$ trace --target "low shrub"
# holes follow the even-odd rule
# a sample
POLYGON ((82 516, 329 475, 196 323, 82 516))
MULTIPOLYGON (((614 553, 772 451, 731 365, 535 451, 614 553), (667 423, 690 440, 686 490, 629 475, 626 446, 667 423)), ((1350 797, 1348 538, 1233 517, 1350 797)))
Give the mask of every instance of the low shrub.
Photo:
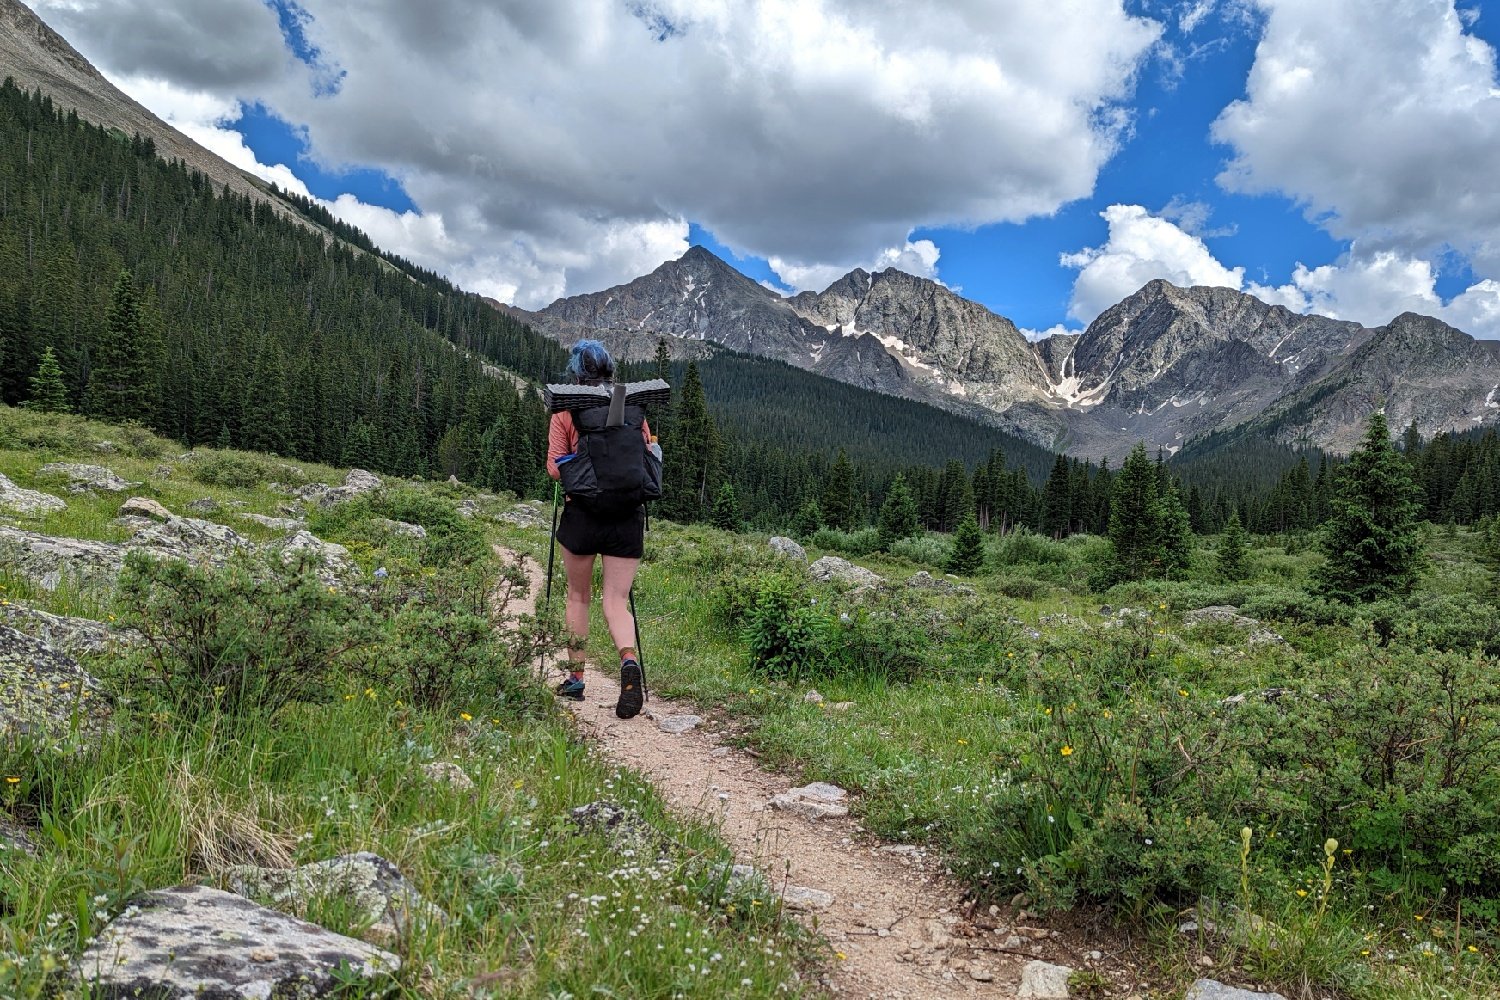
POLYGON ((276 710, 292 701, 321 701, 329 696, 332 676, 350 652, 370 641, 366 619, 355 602, 317 578, 315 558, 305 553, 284 562, 279 556, 237 557, 221 570, 130 554, 120 580, 120 606, 126 609, 122 623, 135 628, 146 638, 142 648, 121 661, 125 690, 153 693, 186 717, 197 717, 218 709, 233 714, 276 710))
POLYGON ((999 566, 1062 564, 1071 561, 1069 545, 1037 534, 1022 526, 1001 537, 994 546, 990 561, 999 566))
POLYGON ((1039 600, 1050 596, 1056 591, 1053 585, 1030 576, 1012 575, 1002 575, 995 584, 997 591, 1007 597, 1023 600, 1039 600))
POLYGON ((276 479, 282 466, 262 456, 230 451, 220 451, 200 454, 191 465, 191 476, 195 481, 207 485, 238 489, 248 489, 276 479))
POLYGON ((922 565, 937 567, 942 566, 948 557, 950 545, 945 539, 931 535, 920 535, 898 540, 890 548, 891 555, 922 565))
MULTIPOLYGON (((810 543, 814 547, 831 550, 856 557, 869 555, 879 550, 880 545, 878 530, 874 528, 866 528, 851 532, 847 532, 829 528, 822 528, 813 534, 810 543)), ((946 545, 944 551, 946 559, 946 545)))
POLYGON ((758 577, 750 603, 744 608, 740 633, 749 653, 752 667, 769 678, 795 681, 815 673, 825 661, 829 627, 825 613, 818 608, 805 583, 783 575, 770 574, 758 577))

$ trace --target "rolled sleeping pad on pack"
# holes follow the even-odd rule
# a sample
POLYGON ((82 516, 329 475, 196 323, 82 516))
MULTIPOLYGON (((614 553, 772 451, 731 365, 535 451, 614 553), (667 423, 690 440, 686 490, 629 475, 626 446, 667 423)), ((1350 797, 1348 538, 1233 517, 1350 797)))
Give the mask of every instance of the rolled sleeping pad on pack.
MULTIPOLYGON (((544 387, 544 403, 549 413, 587 409, 611 404, 614 393, 614 386, 610 384, 595 386, 567 384, 549 384, 544 387)), ((646 381, 622 384, 625 390, 624 405, 648 406, 669 404, 670 398, 670 385, 660 378, 646 381)))

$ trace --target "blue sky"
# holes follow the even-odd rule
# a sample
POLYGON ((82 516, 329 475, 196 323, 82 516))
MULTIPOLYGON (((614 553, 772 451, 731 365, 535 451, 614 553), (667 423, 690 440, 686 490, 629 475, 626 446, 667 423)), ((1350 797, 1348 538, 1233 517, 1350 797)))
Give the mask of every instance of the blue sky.
POLYGON ((1500 337, 1500 193, 1491 179, 1500 163, 1500 86, 1493 61, 1500 23, 1481 3, 1420 0, 1079 0, 1062 12, 1049 0, 933 0, 916 20, 898 0, 749 0, 729 8, 696 0, 558 0, 549 6, 370 0, 356 12, 335 0, 35 0, 36 8, 127 91, 236 163, 320 199, 382 244, 475 290, 528 307, 629 280, 694 245, 705 245, 755 279, 786 292, 821 288, 852 267, 894 266, 941 281, 1031 331, 1074 330, 1151 278, 1231 286, 1292 308, 1378 323, 1407 308, 1437 315, 1480 336, 1500 337))

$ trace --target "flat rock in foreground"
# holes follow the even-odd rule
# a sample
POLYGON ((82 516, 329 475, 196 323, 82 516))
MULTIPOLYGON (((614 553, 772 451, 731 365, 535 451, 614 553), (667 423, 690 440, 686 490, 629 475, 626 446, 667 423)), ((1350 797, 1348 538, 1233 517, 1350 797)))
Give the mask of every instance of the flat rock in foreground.
POLYGON ((322 997, 346 991, 350 977, 376 986, 401 968, 398 956, 256 904, 240 896, 207 887, 181 886, 145 894, 103 930, 94 944, 81 956, 76 973, 103 1000, 148 997, 154 1000, 301 998, 322 997))
POLYGON ((95 733, 102 727, 110 712, 109 702, 98 682, 74 660, 55 649, 47 642, 0 624, 0 737, 27 735, 44 740, 64 739, 76 724, 84 733, 95 733))
POLYGON ((1185 1000, 1287 1000, 1282 994, 1258 992, 1230 987, 1215 980, 1201 979, 1193 983, 1185 995, 1185 1000))

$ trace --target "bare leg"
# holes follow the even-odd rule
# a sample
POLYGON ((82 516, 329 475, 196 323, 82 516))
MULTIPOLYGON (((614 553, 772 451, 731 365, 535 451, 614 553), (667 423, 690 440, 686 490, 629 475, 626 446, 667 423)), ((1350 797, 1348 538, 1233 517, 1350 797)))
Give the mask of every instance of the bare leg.
POLYGON ((595 555, 576 555, 561 546, 567 584, 567 594, 565 620, 571 638, 567 652, 570 669, 582 673, 585 663, 585 649, 589 628, 594 560, 595 555))
POLYGON ((635 621, 629 610, 629 595, 641 559, 606 556, 601 557, 603 561, 603 612, 613 641, 617 649, 634 648, 636 641, 635 621))

